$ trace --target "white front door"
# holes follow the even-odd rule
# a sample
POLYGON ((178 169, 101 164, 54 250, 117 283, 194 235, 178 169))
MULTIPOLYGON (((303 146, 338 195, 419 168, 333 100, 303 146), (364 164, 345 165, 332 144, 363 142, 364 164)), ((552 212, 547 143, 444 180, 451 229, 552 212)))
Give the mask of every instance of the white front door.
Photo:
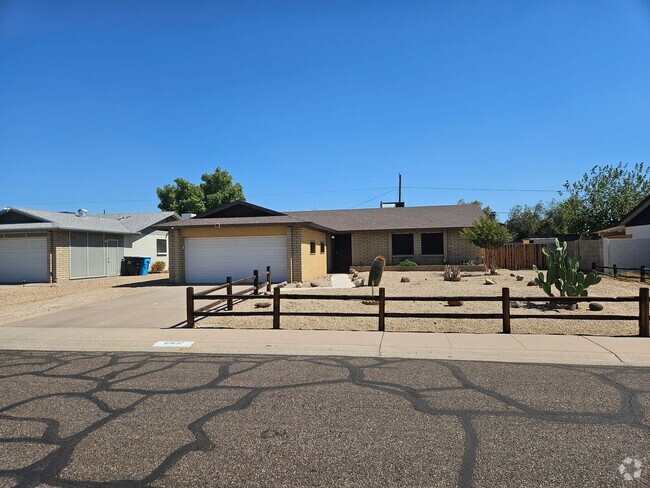
POLYGON ((120 263, 118 245, 118 239, 106 239, 107 259, 107 276, 118 276, 120 271, 120 263))
POLYGON ((47 243, 47 237, 37 237, 35 238, 4 238, 0 239, 0 283, 43 282, 48 282, 47 243))
POLYGON ((185 277, 187 283, 208 284, 224 283, 227 276, 231 276, 235 281, 244 277, 252 276, 254 268, 258 270, 261 276, 265 271, 267 266, 271 266, 272 278, 273 283, 287 280, 287 269, 286 240, 285 236, 267 237, 208 238, 185 238, 185 277))

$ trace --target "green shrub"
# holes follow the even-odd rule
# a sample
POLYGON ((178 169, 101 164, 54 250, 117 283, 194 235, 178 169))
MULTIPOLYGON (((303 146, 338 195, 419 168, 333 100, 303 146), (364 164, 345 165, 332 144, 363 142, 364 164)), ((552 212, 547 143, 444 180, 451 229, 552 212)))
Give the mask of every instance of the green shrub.
POLYGON ((406 258, 399 262, 399 266, 417 266, 417 263, 413 260, 409 258, 406 258))
POLYGON ((465 260, 467 261, 462 261, 461 264, 462 265, 472 266, 475 265, 475 261, 473 260, 465 260))
POLYGON ((156 261, 151 264, 150 271, 152 273, 160 273, 164 271, 165 267, 166 266, 164 261, 156 261))

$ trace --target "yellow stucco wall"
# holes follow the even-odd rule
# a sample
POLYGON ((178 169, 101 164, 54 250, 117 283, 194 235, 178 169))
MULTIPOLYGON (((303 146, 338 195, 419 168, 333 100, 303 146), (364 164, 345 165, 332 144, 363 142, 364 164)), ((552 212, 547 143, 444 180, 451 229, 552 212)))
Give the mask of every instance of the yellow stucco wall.
POLYGON ((327 237, 325 233, 302 227, 301 250, 302 274, 302 280, 305 281, 327 274, 327 237), (316 250, 315 254, 310 254, 310 242, 314 241, 316 245, 316 250), (325 252, 321 254, 320 247, 321 242, 325 242, 325 252))
POLYGON ((262 236, 284 236, 286 231, 284 226, 237 226, 233 227, 226 227, 216 228, 212 227, 186 228, 181 228, 181 237, 186 238, 211 237, 239 237, 262 236))

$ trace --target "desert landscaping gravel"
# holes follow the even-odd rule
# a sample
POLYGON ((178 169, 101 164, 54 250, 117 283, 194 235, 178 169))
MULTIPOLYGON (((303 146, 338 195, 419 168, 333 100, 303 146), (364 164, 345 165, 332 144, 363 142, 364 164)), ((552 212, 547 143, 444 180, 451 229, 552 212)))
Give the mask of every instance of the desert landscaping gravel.
MULTIPOLYGON (((384 272, 381 285, 386 288, 386 296, 501 296, 501 287, 509 287, 511 297, 536 296, 542 297, 546 296, 539 287, 526 284, 536 276, 532 270, 520 270, 513 273, 524 276, 520 282, 507 270, 499 270, 497 276, 489 276, 482 273, 464 273, 461 282, 445 282, 441 272, 384 272), (495 285, 485 285, 486 278, 493 280, 495 285), (401 277, 409 277, 409 282, 401 283, 401 277)), ((545 334, 579 334, 609 336, 638 335, 638 321, 524 319, 512 319, 512 333, 545 334)), ((470 332, 475 333, 499 333, 502 329, 501 319, 406 319, 386 318, 386 331, 470 332)), ((377 318, 335 317, 292 317, 281 317, 281 328, 286 329, 377 330, 377 318)), ((461 307, 449 307, 446 302, 386 302, 386 312, 501 313, 501 302, 465 302, 461 307)), ((587 303, 581 303, 577 311, 549 309, 541 302, 521 302, 519 308, 512 308, 511 314, 546 314, 550 317, 583 314, 611 314, 638 316, 638 303, 605 303, 603 312, 590 312, 587 303)), ((358 301, 281 300, 282 311, 289 312, 306 311, 377 312, 377 305, 365 305, 358 301)), ((604 276, 599 284, 589 288, 590 297, 638 296, 640 286, 648 287, 638 282, 623 281, 604 276)), ((203 327, 260 328, 271 328, 272 318, 267 316, 254 317, 211 317, 201 320, 196 326, 203 327)), ((370 287, 347 289, 317 288, 283 288, 281 293, 290 293, 340 295, 370 295, 372 291, 370 287)), ((254 299, 235 304, 235 311, 255 311, 254 299)), ((367 273, 360 274, 367 280, 367 273)))
POLYGON ((169 275, 165 274, 152 274, 144 276, 121 276, 117 277, 74 280, 53 284, 0 285, 0 325, 40 316, 55 312, 74 308, 128 295, 146 291, 148 286, 160 285, 161 281, 166 282, 169 275))

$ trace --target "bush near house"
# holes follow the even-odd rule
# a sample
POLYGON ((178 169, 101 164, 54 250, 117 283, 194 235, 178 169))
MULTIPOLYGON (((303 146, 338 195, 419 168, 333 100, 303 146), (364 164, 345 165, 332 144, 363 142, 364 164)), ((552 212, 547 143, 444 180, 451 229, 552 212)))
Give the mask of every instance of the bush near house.
POLYGON ((151 264, 150 271, 152 273, 160 273, 164 271, 165 267, 166 266, 164 261, 156 261, 151 264))

